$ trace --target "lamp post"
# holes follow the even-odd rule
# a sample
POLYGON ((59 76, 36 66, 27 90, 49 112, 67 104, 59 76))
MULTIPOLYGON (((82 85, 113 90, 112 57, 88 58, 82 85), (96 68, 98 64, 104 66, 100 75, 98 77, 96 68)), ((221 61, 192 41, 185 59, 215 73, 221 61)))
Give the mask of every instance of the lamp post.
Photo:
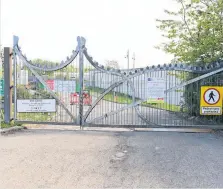
POLYGON ((133 58, 132 56, 133 64, 133 70, 135 67, 135 53, 133 53, 133 58))
MULTIPOLYGON (((129 72, 129 50, 127 50, 127 53, 125 58, 127 59, 127 69, 129 72)), ((129 84, 127 80, 127 95, 126 93, 127 97, 127 103, 128 103, 129 89, 129 84)))
POLYGON ((129 69, 129 50, 127 50, 127 53, 125 57, 127 60, 127 69, 129 69))

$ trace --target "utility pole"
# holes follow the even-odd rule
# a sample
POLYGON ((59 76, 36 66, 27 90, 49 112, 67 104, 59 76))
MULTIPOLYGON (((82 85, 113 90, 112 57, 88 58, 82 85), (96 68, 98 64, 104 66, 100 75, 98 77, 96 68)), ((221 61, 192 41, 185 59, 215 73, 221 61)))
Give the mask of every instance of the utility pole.
POLYGON ((125 57, 127 60, 127 69, 129 69, 129 50, 127 50, 127 55, 125 57))
MULTIPOLYGON (((129 48, 127 51, 127 54, 125 58, 127 59, 127 68, 129 71, 129 48)), ((127 82, 127 95, 126 93, 127 97, 127 105, 128 103, 129 89, 129 82, 127 82)), ((128 114, 128 109, 127 112, 128 114)))
POLYGON ((132 56, 133 64, 133 70, 135 67, 135 53, 133 53, 133 58, 132 56))

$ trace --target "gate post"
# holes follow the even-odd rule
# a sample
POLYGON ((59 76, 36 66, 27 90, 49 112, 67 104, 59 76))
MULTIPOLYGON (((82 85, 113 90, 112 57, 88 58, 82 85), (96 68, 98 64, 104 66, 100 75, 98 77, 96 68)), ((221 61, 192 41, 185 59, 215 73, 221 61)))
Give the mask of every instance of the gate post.
POLYGON ((83 48, 85 44, 84 39, 85 38, 79 37, 77 39, 78 43, 79 53, 79 84, 80 88, 79 93, 79 123, 82 128, 83 124, 83 86, 84 82, 83 84, 84 78, 84 65, 83 52, 83 48))
POLYGON ((13 80, 14 86, 14 100, 13 98, 14 104, 14 123, 17 119, 17 59, 16 54, 14 49, 16 44, 17 44, 18 37, 14 36, 13 37, 13 66, 14 72, 13 76, 14 75, 13 79, 14 81, 13 80))
POLYGON ((11 120, 12 102, 12 85, 11 87, 12 81, 12 48, 6 47, 4 49, 4 84, 4 121, 9 124, 11 120))

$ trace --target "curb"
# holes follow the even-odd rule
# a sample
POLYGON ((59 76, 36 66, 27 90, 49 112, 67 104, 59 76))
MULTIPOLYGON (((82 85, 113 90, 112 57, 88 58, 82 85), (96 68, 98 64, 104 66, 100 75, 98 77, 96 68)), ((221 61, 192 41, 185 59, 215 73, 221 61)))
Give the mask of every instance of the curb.
POLYGON ((216 135, 217 134, 221 136, 223 136, 223 130, 215 130, 213 131, 216 135))
POLYGON ((17 131, 21 131, 22 130, 27 129, 27 127, 21 126, 12 126, 14 127, 0 129, 0 134, 2 135, 7 134, 11 134, 17 131))

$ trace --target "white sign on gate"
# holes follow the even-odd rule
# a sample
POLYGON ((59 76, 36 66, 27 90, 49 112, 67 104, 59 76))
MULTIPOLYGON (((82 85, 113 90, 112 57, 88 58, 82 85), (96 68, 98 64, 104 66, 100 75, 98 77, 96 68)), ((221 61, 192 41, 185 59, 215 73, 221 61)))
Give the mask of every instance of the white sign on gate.
POLYGON ((165 96, 164 92, 166 88, 166 83, 165 79, 161 78, 148 78, 148 90, 147 95, 148 93, 148 98, 147 102, 150 103, 162 103, 164 102, 164 98, 165 96))
POLYGON ((19 113, 26 112, 56 112, 56 100, 54 99, 18 99, 17 102, 17 112, 21 112, 19 113))
POLYGON ((74 80, 64 80, 66 81, 60 80, 55 80, 54 83, 54 90, 58 92, 67 92, 71 93, 75 92, 76 88, 76 81, 74 80))

